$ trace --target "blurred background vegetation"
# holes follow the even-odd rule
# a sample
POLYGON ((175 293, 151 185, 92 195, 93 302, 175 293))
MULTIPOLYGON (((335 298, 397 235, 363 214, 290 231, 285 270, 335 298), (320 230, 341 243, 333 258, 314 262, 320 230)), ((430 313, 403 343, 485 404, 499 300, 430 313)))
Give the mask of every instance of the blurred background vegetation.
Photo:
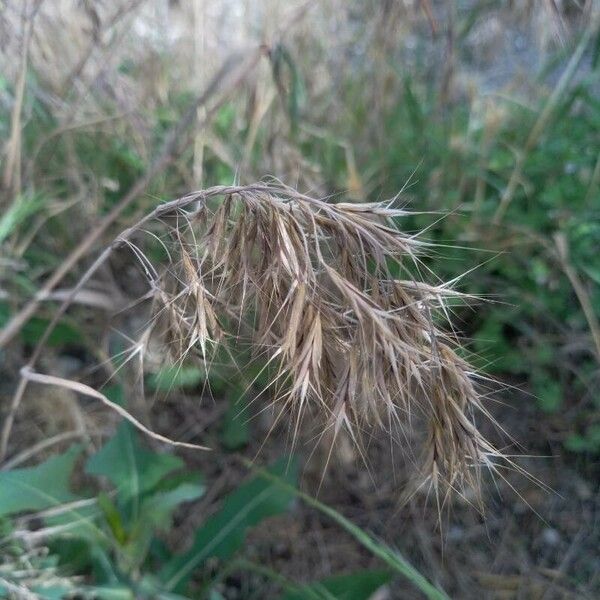
MULTIPOLYGON (((199 598, 399 598, 436 597, 471 598, 598 598, 600 592, 600 43, 598 6, 594 0, 360 0, 320 2, 163 0, 0 0, 0 137, 2 141, 0 213, 0 395, 3 420, 0 477, 0 594, 6 597, 199 598), (174 369, 152 344, 143 365, 123 359, 147 318, 144 282, 130 253, 120 252, 91 279, 55 328, 39 361, 45 372, 89 383, 169 438, 208 445, 214 452, 173 451, 141 437, 100 405, 65 389, 30 386, 21 403, 13 402, 18 375, 63 298, 98 253, 120 231, 161 202, 211 185, 254 182, 268 175, 313 194, 364 201, 394 197, 419 214, 402 223, 440 244, 425 266, 481 301, 456 309, 455 324, 476 366, 502 384, 487 405, 511 437, 498 438, 534 479, 507 472, 504 479, 486 482, 484 516, 459 497, 441 514, 424 495, 399 503, 410 475, 395 467, 385 440, 373 440, 368 449, 369 471, 349 447, 337 453, 314 504, 323 464, 308 433, 292 460, 285 431, 277 431, 263 444, 273 418, 265 412, 248 421, 238 409, 262 389, 255 372, 207 379, 193 364, 174 369), (265 474, 244 461, 259 454, 255 465, 272 465, 265 474)), ((146 248, 159 261, 161 248, 146 248)))

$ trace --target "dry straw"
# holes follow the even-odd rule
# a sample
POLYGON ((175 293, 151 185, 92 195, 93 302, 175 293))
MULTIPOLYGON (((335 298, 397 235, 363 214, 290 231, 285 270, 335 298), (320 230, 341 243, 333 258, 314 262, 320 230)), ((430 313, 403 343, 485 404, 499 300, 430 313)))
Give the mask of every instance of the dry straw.
POLYGON ((359 447, 377 428, 388 433, 409 456, 422 456, 418 474, 437 491, 440 484, 459 491, 466 487, 478 489, 480 466, 495 470, 499 453, 480 433, 474 422, 476 413, 485 413, 473 369, 456 353, 457 342, 437 325, 447 320, 448 307, 462 296, 447 285, 430 285, 416 277, 424 269, 420 258, 430 247, 416 235, 405 235, 396 224, 409 214, 390 203, 333 203, 307 196, 278 184, 262 184, 239 187, 219 187, 192 194, 179 201, 177 216, 168 221, 171 236, 176 242, 177 260, 161 275, 141 258, 152 284, 157 307, 173 353, 179 361, 192 352, 208 368, 219 350, 247 343, 270 367, 276 421, 288 422, 295 441, 302 420, 318 418, 334 440, 343 429, 359 447), (416 449, 414 430, 425 430, 416 449))

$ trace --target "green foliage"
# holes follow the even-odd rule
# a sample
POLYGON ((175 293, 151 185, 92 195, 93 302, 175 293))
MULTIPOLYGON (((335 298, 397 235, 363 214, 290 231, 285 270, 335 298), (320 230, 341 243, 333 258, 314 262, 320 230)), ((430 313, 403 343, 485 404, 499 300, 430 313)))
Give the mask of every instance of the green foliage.
POLYGON ((584 429, 583 433, 579 434, 574 434, 567 439, 565 444, 568 449, 574 452, 581 453, 588 452, 597 454, 600 453, 600 424, 591 424, 584 429))
POLYGON ((448 596, 441 590, 431 583, 397 551, 378 540, 354 524, 333 508, 306 494, 296 489, 275 474, 261 469, 258 474, 281 489, 297 496, 307 504, 329 517, 373 554, 379 558, 395 572, 405 578, 421 591, 431 600, 447 600, 448 596))
MULTIPOLYGON (((232 556, 242 545, 246 530, 268 517, 282 513, 289 507, 293 494, 289 490, 284 490, 261 477, 257 477, 240 487, 225 499, 222 509, 208 520, 196 533, 193 545, 187 553, 175 557, 165 565, 160 574, 167 590, 177 589, 191 576, 194 571, 210 557, 214 557, 224 560, 232 556)), ((270 472, 285 477, 288 483, 296 480, 296 466, 282 461, 270 472)))
POLYGON ((86 462, 86 472, 91 475, 103 476, 112 486, 85 503, 75 503, 76 509, 64 505, 68 502, 85 501, 83 497, 71 491, 69 481, 77 458, 81 453, 81 447, 75 446, 64 454, 50 459, 35 467, 0 473, 0 512, 3 516, 51 507, 64 509, 44 518, 47 525, 55 528, 54 552, 67 566, 74 550, 79 559, 78 568, 94 568, 100 584, 127 586, 150 557, 152 544, 160 530, 169 529, 174 511, 184 503, 198 499, 203 494, 204 488, 197 474, 178 473, 183 465, 181 459, 169 454, 156 454, 142 446, 128 423, 123 423, 112 438, 86 462))
POLYGON ((43 207, 45 199, 43 195, 35 194, 17 196, 12 203, 0 218, 0 245, 9 236, 29 217, 39 211, 43 207))
POLYGON ((39 466, 8 471, 0 471, 0 517, 31 511, 36 511, 55 506, 71 501, 76 498, 70 491, 69 480, 76 461, 81 452, 81 446, 73 446, 64 454, 51 458, 39 466))
MULTIPOLYGON (((191 581, 202 582, 205 597, 218 597, 213 571, 207 569, 207 565, 220 565, 225 577, 228 570, 245 569, 252 563, 234 560, 235 555, 242 551, 247 531, 265 519, 285 512, 297 495, 330 517, 389 566, 392 571, 359 571, 300 586, 288 581, 260 566, 251 569, 264 574, 286 590, 285 599, 300 598, 366 600, 396 572, 406 577, 429 597, 437 599, 445 597, 397 553, 359 529, 334 510, 296 490, 297 466, 294 461, 280 461, 269 470, 260 470, 254 477, 230 493, 223 501, 221 508, 201 525, 194 534, 192 544, 185 552, 173 553, 161 542, 159 533, 170 529, 174 512, 183 504, 197 500, 205 491, 197 474, 182 471, 183 462, 173 455, 153 452, 144 446, 129 423, 124 422, 102 448, 88 458, 84 470, 90 476, 99 477, 109 485, 90 498, 73 489, 69 483, 82 449, 75 445, 63 454, 49 459, 37 466, 0 473, 0 516, 8 516, 51 507, 58 509, 43 517, 44 524, 52 529, 50 544, 54 579, 58 581, 57 569, 66 569, 72 573, 93 573, 93 586, 79 586, 79 590, 98 598, 114 599, 153 598, 175 599, 188 597, 191 581)), ((65 586, 30 587, 43 598, 53 598, 65 593, 65 586)))
MULTIPOLYGON (((47 345, 53 347, 63 347, 71 344, 76 345, 81 344, 82 338, 82 334, 79 328, 74 325, 70 320, 64 319, 55 326, 48 338, 47 345)), ((51 319, 40 317, 34 317, 25 324, 20 332, 20 336, 23 342, 30 345, 35 345, 44 333, 51 319)), ((6 325, 9 321, 11 316, 11 312, 7 303, 0 302, 0 328, 6 325)))
MULTIPOLYGON (((221 396, 228 404, 228 409, 223 417, 220 433, 220 440, 224 449, 231 451, 239 450, 247 444, 249 436, 249 414, 247 410, 247 396, 251 386, 250 382, 254 381, 260 384, 266 385, 265 377, 259 366, 250 364, 244 367, 236 367, 232 375, 232 369, 225 366, 218 367, 213 365, 208 376, 206 370, 198 366, 185 363, 167 366, 152 374, 147 378, 146 385, 147 389, 151 391, 168 393, 174 390, 193 390, 200 387, 210 390, 211 394, 221 396)), ((215 362, 226 366, 231 359, 225 355, 216 358, 215 362)), ((236 364, 240 363, 246 364, 248 359, 239 352, 235 357, 236 364)))
POLYGON ((168 392, 179 389, 191 389, 206 381, 206 374, 204 370, 196 366, 188 365, 175 365, 166 367, 153 374, 148 378, 147 387, 149 391, 155 391, 168 392))
POLYGON ((58 600, 73 595, 80 590, 80 586, 70 578, 59 575, 58 570, 58 559, 56 555, 28 550, 22 543, 11 540, 7 535, 8 531, 2 531, 2 539, 0 543, 0 598, 36 597, 45 600, 58 600))
POLYGON ((281 97, 285 104, 290 121, 292 133, 297 133, 299 123, 301 106, 305 97, 304 85, 297 65, 292 55, 283 43, 278 43, 271 52, 270 57, 271 61, 273 78, 281 97))
POLYGON ((245 396, 245 389, 242 382, 230 385, 226 395, 228 403, 228 409, 223 418, 223 422, 221 430, 221 441, 224 448, 231 451, 239 450, 245 446, 249 440, 249 431, 248 418, 249 418, 245 396))
POLYGON ((368 600, 377 590, 390 581, 391 577, 390 573, 386 571, 356 571, 350 574, 331 577, 322 581, 303 586, 298 590, 285 594, 281 600, 304 600, 308 598, 316 598, 326 600, 368 600))
MULTIPOLYGON (((225 562, 242 548, 246 531, 266 518, 284 512, 289 507, 293 494, 259 478, 251 480, 232 492, 225 500, 220 511, 208 518, 195 534, 192 546, 184 553, 172 554, 161 544, 159 534, 170 529, 174 512, 182 505, 196 500, 205 492, 199 474, 183 471, 183 460, 171 454, 154 452, 144 446, 129 423, 123 422, 102 448, 88 458, 84 466, 87 475, 102 479, 108 485, 91 498, 73 490, 70 481, 82 449, 77 446, 34 467, 0 472, 0 515, 4 517, 51 508, 57 509, 43 518, 43 523, 54 530, 50 543, 57 561, 65 568, 94 573, 94 595, 103 598, 176 598, 170 590, 184 591, 192 576, 199 578, 209 558, 225 562), (151 566, 161 565, 156 572, 151 566)), ((295 483, 297 466, 282 460, 272 471, 291 484, 295 483)))
POLYGON ((104 476, 111 482, 117 491, 120 499, 127 502, 133 499, 139 499, 147 492, 156 488, 163 478, 183 466, 183 460, 171 454, 159 454, 150 451, 141 446, 134 431, 133 426, 126 422, 122 422, 118 428, 116 434, 94 455, 89 459, 86 465, 86 472, 91 475, 104 476))

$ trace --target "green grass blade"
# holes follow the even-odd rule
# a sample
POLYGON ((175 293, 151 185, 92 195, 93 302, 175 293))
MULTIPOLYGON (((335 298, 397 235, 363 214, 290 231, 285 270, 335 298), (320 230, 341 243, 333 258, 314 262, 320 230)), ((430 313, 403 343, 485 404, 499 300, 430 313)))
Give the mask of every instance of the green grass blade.
POLYGON ((255 471, 261 476, 300 498, 307 504, 329 517, 354 537, 362 545, 388 565, 396 572, 404 577, 423 593, 429 600, 449 600, 449 596, 431 583, 414 567, 396 551, 381 542, 376 540, 337 511, 296 488, 269 472, 255 467, 250 461, 242 459, 246 466, 255 471))
POLYGON ((0 218, 0 244, 15 231, 18 226, 30 216, 36 213, 42 206, 44 201, 43 197, 35 195, 29 196, 19 196, 15 198, 11 205, 4 214, 0 218))

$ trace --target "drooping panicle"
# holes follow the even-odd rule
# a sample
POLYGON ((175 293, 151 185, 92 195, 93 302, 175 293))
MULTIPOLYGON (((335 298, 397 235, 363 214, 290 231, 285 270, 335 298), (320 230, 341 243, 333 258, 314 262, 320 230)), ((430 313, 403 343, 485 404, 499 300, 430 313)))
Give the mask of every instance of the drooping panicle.
POLYGON ((273 397, 279 420, 287 420, 295 435, 307 414, 315 415, 336 432, 345 428, 358 445, 365 431, 386 430, 410 456, 422 455, 422 474, 436 487, 442 482, 455 489, 465 485, 477 487, 479 466, 493 467, 492 458, 500 455, 475 426, 475 414, 483 411, 473 369, 456 352, 458 342, 441 327, 448 314, 446 305, 462 297, 449 286, 419 280, 421 260, 429 245, 418 236, 402 233, 401 223, 408 213, 384 203, 333 203, 304 195, 278 184, 214 188, 198 193, 199 207, 185 212, 173 235, 179 250, 179 262, 165 272, 159 303, 170 322, 172 347, 178 359, 192 351, 208 366, 219 348, 250 347, 254 355, 271 366, 273 397), (406 440, 417 438, 396 433, 420 426, 424 429, 419 448, 406 448, 406 440))

